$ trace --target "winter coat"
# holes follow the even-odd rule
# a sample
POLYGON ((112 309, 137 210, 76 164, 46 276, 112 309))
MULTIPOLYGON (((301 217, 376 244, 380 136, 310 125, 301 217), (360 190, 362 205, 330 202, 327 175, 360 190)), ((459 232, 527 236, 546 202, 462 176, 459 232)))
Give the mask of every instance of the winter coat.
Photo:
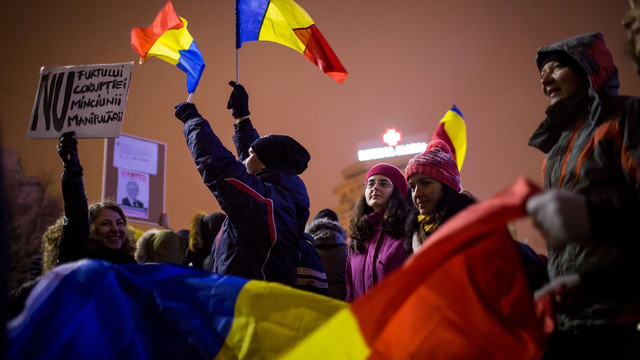
POLYGON ((305 233, 300 237, 299 244, 299 261, 297 269, 296 282, 296 288, 303 290, 308 291, 327 296, 329 296, 329 287, 323 263, 315 247, 315 241, 311 235, 305 233))
POLYGON ((366 242, 366 249, 364 253, 360 253, 349 248, 346 269, 346 288, 347 292, 345 300, 350 303, 364 294, 391 272, 401 266, 412 252, 405 250, 404 243, 404 237, 400 238, 393 238, 382 231, 383 223, 383 215, 380 211, 366 215, 368 221, 373 225, 375 230, 370 240, 366 242))
POLYGON ((324 218, 314 219, 304 230, 315 239, 315 247, 320 257, 325 270, 329 288, 329 296, 344 301, 346 296, 345 274, 347 255, 346 233, 343 227, 337 222, 324 218))
POLYGON ((238 159, 228 150, 224 146, 212 130, 208 122, 200 117, 195 117, 185 123, 184 134, 197 168, 206 185, 216 198, 221 208, 227 216, 218 235, 214 241, 211 253, 211 271, 222 274, 228 274, 253 279, 279 282, 294 287, 299 256, 298 252, 300 238, 309 215, 309 200, 304 182, 292 171, 268 170, 256 175, 248 174, 242 161, 248 157, 248 151, 253 141, 259 137, 248 118, 236 124, 234 138, 238 159))
POLYGON ((543 169, 545 189, 564 189, 583 194, 587 200, 591 232, 590 239, 581 243, 570 242, 548 249, 548 268, 550 281, 567 274, 579 273, 586 289, 597 289, 596 293, 586 294, 594 300, 584 310, 576 314, 558 314, 558 329, 564 330, 583 325, 612 323, 629 314, 625 313, 626 301, 620 293, 639 285, 637 265, 640 257, 637 221, 640 217, 640 185, 639 178, 640 146, 639 98, 618 95, 618 74, 601 34, 593 33, 572 38, 538 50, 537 60, 539 67, 545 57, 554 52, 563 52, 574 58, 582 67, 588 76, 590 87, 581 112, 569 107, 560 108, 552 105, 547 110, 547 118, 542 122, 529 141, 529 145, 537 148, 546 154, 543 169), (623 290, 610 288, 623 279, 602 276, 607 273, 631 279, 623 290), (626 273, 621 268, 636 269, 634 274, 626 273), (636 263, 636 267, 623 265, 636 263))

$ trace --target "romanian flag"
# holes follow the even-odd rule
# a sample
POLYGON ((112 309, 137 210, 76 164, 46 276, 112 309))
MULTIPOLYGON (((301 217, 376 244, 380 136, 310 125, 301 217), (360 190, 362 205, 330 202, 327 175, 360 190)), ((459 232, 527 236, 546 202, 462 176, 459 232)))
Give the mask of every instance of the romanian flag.
POLYGON ((9 323, 7 328, 8 348, 5 359, 271 359, 297 343, 347 304, 331 298, 296 289, 280 284, 209 273, 194 268, 168 264, 117 265, 97 260, 83 260, 62 265, 47 273, 30 294, 23 312, 9 323))
POLYGON ((467 146, 466 127, 462 114, 458 108, 454 105, 444 116, 440 121, 432 137, 432 140, 437 139, 445 141, 449 146, 458 165, 458 170, 461 170, 466 153, 467 146))
POLYGON ((280 284, 209 273, 193 268, 167 264, 115 265, 100 260, 83 260, 58 266, 41 279, 28 298, 23 312, 7 324, 8 359, 73 359, 77 358, 130 359, 382 359, 540 359, 554 324, 548 311, 550 302, 534 302, 513 240, 506 229, 506 222, 525 216, 525 200, 540 189, 520 178, 513 186, 490 199, 470 206, 443 224, 405 265, 391 274, 351 305, 328 297, 296 289, 280 284))
POLYGON ((236 0, 236 34, 237 48, 241 47, 242 43, 250 41, 272 41, 289 47, 301 53, 325 73, 342 84, 347 76, 347 72, 307 12, 292 0, 236 0))
POLYGON ((176 66, 187 74, 187 89, 189 93, 195 92, 205 66, 202 55, 193 38, 187 30, 187 21, 176 14, 171 2, 167 1, 165 7, 160 11, 152 24, 148 28, 135 27, 131 33, 131 44, 140 56, 140 65, 149 57, 156 56, 176 66))
POLYGON ((516 246, 505 225, 509 221, 525 216, 525 202, 528 197, 539 191, 538 187, 520 178, 513 186, 490 199, 467 208, 443 224, 403 266, 379 283, 368 293, 358 299, 349 307, 342 310, 287 354, 285 359, 540 359, 544 352, 548 335, 553 329, 550 301, 534 302, 516 246))

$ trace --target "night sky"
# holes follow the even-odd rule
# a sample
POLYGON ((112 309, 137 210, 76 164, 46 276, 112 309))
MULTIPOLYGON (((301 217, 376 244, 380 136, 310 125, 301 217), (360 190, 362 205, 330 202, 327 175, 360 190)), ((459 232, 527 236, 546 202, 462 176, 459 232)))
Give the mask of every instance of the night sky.
MULTIPOLYGON (((342 170, 357 161, 358 144, 378 140, 387 127, 395 127, 404 134, 431 134, 444 114, 454 103, 464 116, 467 125, 468 151, 462 172, 462 186, 482 200, 513 184, 520 175, 540 184, 542 153, 526 145, 529 137, 543 118, 546 105, 534 60, 537 47, 590 31, 602 32, 620 72, 621 94, 640 95, 640 80, 622 48, 626 35, 620 21, 628 7, 626 0, 543 0, 527 1, 495 0, 483 2, 455 0, 441 1, 407 0, 401 2, 352 0, 297 1, 307 11, 349 72, 344 85, 336 82, 295 51, 271 42, 245 43, 239 53, 239 75, 250 96, 251 118, 260 134, 288 134, 306 146, 313 157, 303 177, 310 193, 312 217, 320 209, 337 206, 338 199, 331 190, 342 181, 342 170)), ((217 202, 202 182, 183 139, 181 123, 173 117, 173 106, 187 99, 184 72, 155 57, 138 66, 138 55, 130 45, 130 31, 137 26, 148 27, 164 4, 164 0, 60 1, 26 1, 2 1, 2 47, 0 87, 0 127, 2 147, 18 149, 25 175, 45 178, 50 196, 60 197, 59 177, 63 167, 56 153, 56 140, 26 140, 25 135, 34 100, 40 67, 135 61, 122 132, 167 144, 166 208, 173 229, 187 228, 194 211, 220 211, 217 202)), ((226 83, 235 78, 236 58, 233 1, 174 1, 175 12, 189 21, 188 28, 202 52, 207 66, 193 100, 225 145, 232 149, 233 118, 225 106, 231 89, 226 83)), ((81 139, 79 147, 90 202, 101 200, 104 156, 104 139, 81 139)), ((524 221, 518 228, 520 240, 526 240, 539 251, 544 251, 539 235, 524 221)))

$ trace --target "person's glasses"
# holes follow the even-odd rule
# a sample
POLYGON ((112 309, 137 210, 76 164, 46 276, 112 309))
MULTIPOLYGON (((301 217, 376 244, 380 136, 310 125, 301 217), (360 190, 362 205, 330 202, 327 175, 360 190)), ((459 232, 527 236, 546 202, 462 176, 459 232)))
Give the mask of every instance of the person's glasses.
POLYGON ((382 179, 383 180, 370 180, 365 183, 366 188, 373 189, 376 185, 377 184, 380 188, 385 189, 392 187, 393 185, 390 181, 382 179))

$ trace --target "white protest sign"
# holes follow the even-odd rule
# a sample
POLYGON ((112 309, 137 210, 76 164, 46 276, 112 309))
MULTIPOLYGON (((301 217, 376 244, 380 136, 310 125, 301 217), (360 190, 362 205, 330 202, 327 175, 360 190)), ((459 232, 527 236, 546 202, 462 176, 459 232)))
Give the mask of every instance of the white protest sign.
POLYGON ((119 136, 124 115, 131 77, 133 62, 125 63, 70 66, 52 67, 42 67, 40 71, 40 80, 27 132, 27 138, 57 138, 63 133, 74 130, 77 138, 113 138, 119 136))
POLYGON ((156 175, 158 163, 158 145, 155 143, 122 135, 114 140, 114 147, 113 166, 117 168, 122 168, 135 170, 139 172, 156 175))

